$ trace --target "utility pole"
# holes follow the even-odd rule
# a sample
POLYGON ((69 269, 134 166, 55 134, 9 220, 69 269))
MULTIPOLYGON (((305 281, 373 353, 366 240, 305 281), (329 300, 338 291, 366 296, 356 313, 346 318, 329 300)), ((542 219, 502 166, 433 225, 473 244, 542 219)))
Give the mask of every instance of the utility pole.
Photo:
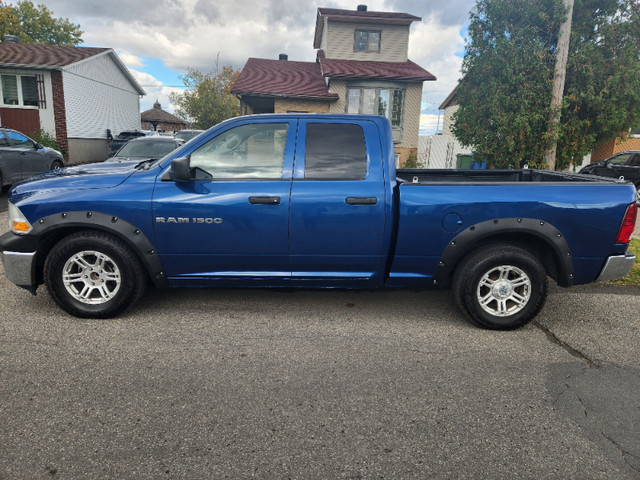
POLYGON ((556 155, 557 147, 557 132, 561 114, 561 107, 566 75, 566 67, 568 58, 574 0, 565 0, 567 18, 561 26, 559 31, 559 35, 553 85, 551 105, 551 115, 548 132, 553 142, 545 153, 544 161, 548 166, 548 170, 555 170, 556 155))

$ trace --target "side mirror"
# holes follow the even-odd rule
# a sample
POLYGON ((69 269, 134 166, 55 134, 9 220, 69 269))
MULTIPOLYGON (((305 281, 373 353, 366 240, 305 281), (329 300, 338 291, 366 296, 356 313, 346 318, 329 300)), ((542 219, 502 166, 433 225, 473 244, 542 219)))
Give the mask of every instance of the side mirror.
POLYGON ((605 164, 606 168, 610 168, 609 169, 613 168, 613 165, 609 162, 605 162, 605 164))
POLYGON ((35 143, 34 148, 35 150, 39 150, 45 148, 40 143, 34 142, 35 143))
POLYGON ((191 174, 190 163, 190 156, 175 158, 171 163, 169 174, 170 179, 176 182, 188 182, 193 179, 191 174))

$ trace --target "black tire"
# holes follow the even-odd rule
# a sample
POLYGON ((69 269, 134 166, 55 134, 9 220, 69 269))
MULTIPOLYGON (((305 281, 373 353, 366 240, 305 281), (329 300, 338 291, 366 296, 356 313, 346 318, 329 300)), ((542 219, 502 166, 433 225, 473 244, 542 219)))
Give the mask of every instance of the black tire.
POLYGON ((64 238, 52 248, 47 257, 44 267, 44 280, 53 299, 61 308, 72 315, 83 318, 111 318, 121 313, 139 300, 145 290, 147 278, 144 270, 135 254, 129 246, 119 239, 102 232, 82 231, 64 238))
POLYGON ((51 163, 50 170, 57 170, 63 168, 63 163, 59 160, 55 160, 51 163))
POLYGON ((457 268, 454 275, 452 287, 455 304, 476 324, 484 328, 500 330, 509 330, 521 327, 533 319, 545 304, 547 293, 547 276, 544 268, 537 258, 522 248, 506 244, 496 244, 475 251, 468 255, 457 268))

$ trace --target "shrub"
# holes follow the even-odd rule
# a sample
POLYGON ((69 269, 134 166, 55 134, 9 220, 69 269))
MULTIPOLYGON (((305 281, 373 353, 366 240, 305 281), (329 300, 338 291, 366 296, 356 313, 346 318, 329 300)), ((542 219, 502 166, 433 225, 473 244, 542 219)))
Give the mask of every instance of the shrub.
POLYGON ((52 134, 42 129, 36 131, 29 134, 30 137, 35 141, 46 147, 52 148, 61 152, 66 159, 67 155, 66 150, 61 148, 58 144, 55 135, 52 134))
POLYGON ((403 168, 410 169, 415 169, 419 168, 417 157, 417 154, 415 150, 412 150, 409 154, 403 166, 403 168))

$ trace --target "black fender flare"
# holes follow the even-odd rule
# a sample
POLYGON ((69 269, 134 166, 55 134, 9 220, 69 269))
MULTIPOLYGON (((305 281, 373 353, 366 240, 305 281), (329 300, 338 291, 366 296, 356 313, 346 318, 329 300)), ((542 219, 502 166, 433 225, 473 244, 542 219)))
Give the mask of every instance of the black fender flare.
POLYGON ((126 242, 133 250, 148 273, 150 278, 156 287, 168 287, 169 283, 164 273, 160 259, 153 245, 140 229, 128 222, 116 216, 100 212, 90 211, 70 211, 51 215, 41 218, 32 225, 32 231, 27 235, 12 235, 4 245, 6 249, 10 248, 16 251, 36 251, 40 255, 44 254, 42 248, 52 236, 57 238, 56 233, 60 233, 64 230, 72 232, 88 229, 98 230, 110 233, 126 242))
POLYGON ((573 285, 574 273, 573 262, 570 249, 563 235, 551 224, 542 220, 530 218, 501 218, 484 221, 469 227, 454 237, 447 245, 436 267, 434 275, 434 285, 447 285, 453 271, 462 258, 482 242, 494 239, 500 242, 500 236, 516 236, 520 238, 533 238, 541 241, 551 249, 557 268, 557 282, 560 286, 567 287, 573 285))

